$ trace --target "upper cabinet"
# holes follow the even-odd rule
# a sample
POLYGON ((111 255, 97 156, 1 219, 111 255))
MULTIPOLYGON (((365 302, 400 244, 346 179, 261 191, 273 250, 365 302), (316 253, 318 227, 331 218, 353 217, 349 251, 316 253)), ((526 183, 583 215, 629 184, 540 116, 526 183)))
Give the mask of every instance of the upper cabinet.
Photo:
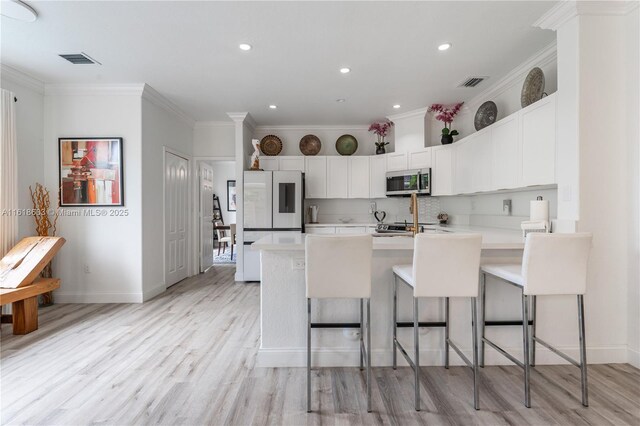
POLYGON ((443 145, 432 147, 432 196, 453 195, 453 165, 455 145, 443 145))
POLYGON ((327 157, 323 156, 309 156, 307 157, 303 157, 305 161, 305 198, 315 199, 320 198, 327 198, 327 157))
POLYGON ((529 106, 521 111, 521 127, 522 149, 521 162, 522 172, 522 182, 524 186, 548 184, 555 183, 556 118, 556 110, 555 93, 529 106))
POLYGON ((408 169, 407 164, 408 166, 407 159, 407 153, 403 152, 399 153, 396 152, 392 153, 386 154, 387 162, 387 171, 391 172, 392 171, 400 171, 408 169))
POLYGON ((370 156, 370 162, 369 166, 370 174, 370 198, 374 199, 377 198, 386 198, 386 180, 387 162, 386 155, 370 156))
POLYGON ((349 158, 341 156, 328 156, 326 161, 327 165, 326 186, 327 198, 348 198, 348 174, 349 158))
POLYGON ((365 156, 348 157, 348 198, 370 198, 370 157, 365 156))
POLYGON ((492 149, 492 162, 491 167, 492 175, 491 179, 493 188, 498 190, 503 189, 510 189, 522 186, 520 168, 521 149, 520 132, 520 114, 513 114, 497 122, 491 126, 493 146, 492 149))
POLYGON ((408 169, 421 169, 428 168, 432 167, 432 148, 429 147, 414 151, 408 152, 408 169))
POLYGON ((278 157, 260 156, 259 160, 260 166, 261 169, 265 171, 278 171, 279 169, 279 161, 278 157))
POLYGON ((279 158, 279 170, 284 171, 298 171, 305 172, 305 157, 299 156, 284 156, 279 158))

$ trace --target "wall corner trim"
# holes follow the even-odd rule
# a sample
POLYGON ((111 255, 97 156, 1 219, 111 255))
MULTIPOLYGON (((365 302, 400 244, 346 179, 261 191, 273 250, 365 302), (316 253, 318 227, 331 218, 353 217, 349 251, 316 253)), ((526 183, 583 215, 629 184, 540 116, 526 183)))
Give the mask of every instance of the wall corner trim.
POLYGON ((544 29, 557 30, 568 21, 578 15, 606 16, 625 15, 629 13, 638 6, 638 1, 628 0, 626 1, 560 1, 535 22, 532 26, 544 29))
POLYGON ((142 96, 144 84, 135 83, 137 84, 45 84, 45 96, 54 95, 83 95, 87 96, 104 95, 133 96, 142 96))
POLYGON ((0 71, 2 79, 5 79, 12 82, 26 87, 35 91, 40 94, 44 94, 45 90, 45 83, 42 81, 20 70, 2 63, 0 66, 0 71))
POLYGON ((195 120, 190 117, 175 104, 152 87, 145 83, 141 94, 142 98, 147 100, 157 106, 164 109, 186 123, 189 127, 193 128, 196 122, 195 120))
POLYGON ((238 122, 246 124, 253 130, 257 127, 257 124, 249 112, 231 112, 226 114, 235 122, 238 123, 238 122))

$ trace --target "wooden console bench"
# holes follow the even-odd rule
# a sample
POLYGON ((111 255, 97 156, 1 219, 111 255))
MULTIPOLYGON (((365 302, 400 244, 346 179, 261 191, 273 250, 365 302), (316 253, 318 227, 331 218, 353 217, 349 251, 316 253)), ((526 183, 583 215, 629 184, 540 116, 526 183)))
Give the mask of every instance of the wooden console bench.
POLYGON ((1 318, 1 322, 12 322, 14 335, 22 335, 35 331, 38 327, 38 295, 52 291, 60 287, 60 280, 56 278, 38 278, 39 274, 52 259, 65 241, 62 237, 26 237, 15 246, 0 261, 0 306, 12 303, 12 309, 11 321, 4 314, 1 318))
POLYGON ((36 330, 38 327, 38 295, 52 291, 60 287, 60 280, 56 278, 39 278, 29 285, 13 289, 0 289, 0 305, 12 304, 12 315, 2 315, 2 322, 5 322, 5 318, 11 317, 11 321, 13 325, 13 335, 24 335, 36 330))

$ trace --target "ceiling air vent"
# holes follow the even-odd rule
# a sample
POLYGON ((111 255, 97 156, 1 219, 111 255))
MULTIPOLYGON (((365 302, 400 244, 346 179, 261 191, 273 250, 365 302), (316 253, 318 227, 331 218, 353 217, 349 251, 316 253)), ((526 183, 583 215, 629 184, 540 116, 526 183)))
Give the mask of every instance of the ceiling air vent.
POLYGON ((101 65, 100 63, 89 56, 86 53, 82 52, 78 54, 60 54, 59 56, 67 60, 73 64, 97 64, 101 65))
POLYGON ((462 87, 471 88, 475 87, 483 81, 489 77, 481 76, 476 76, 474 77, 470 77, 466 78, 463 82, 458 85, 458 87, 462 87))

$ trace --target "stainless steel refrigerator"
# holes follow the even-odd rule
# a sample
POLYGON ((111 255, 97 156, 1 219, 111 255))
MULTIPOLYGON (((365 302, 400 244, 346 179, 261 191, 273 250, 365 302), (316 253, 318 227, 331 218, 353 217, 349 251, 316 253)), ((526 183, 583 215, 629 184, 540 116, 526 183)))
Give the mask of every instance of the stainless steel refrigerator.
POLYGON ((304 229, 304 185, 302 171, 244 171, 243 201, 244 211, 243 226, 244 230, 243 273, 245 281, 260 281, 260 256, 258 251, 253 250, 248 246, 270 232, 284 232, 301 233, 304 229))

